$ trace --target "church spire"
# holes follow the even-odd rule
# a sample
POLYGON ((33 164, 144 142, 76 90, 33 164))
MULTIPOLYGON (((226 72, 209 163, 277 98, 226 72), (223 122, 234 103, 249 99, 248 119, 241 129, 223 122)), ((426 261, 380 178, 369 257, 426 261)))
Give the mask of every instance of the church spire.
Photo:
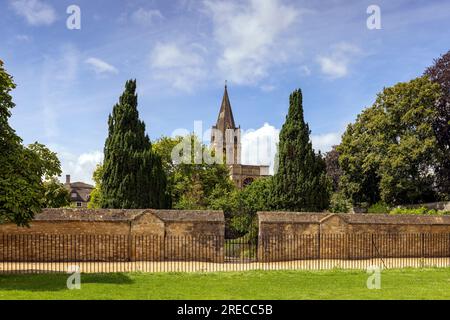
POLYGON ((224 93, 217 121, 216 128, 223 132, 227 129, 236 129, 235 123, 231 106, 228 94, 227 85, 227 81, 225 81, 225 86, 224 93))
POLYGON ((211 144, 218 155, 222 155, 227 164, 240 164, 241 162, 240 128, 236 127, 230 102, 227 87, 227 83, 225 80, 225 85, 224 92, 219 114, 216 125, 212 127, 211 140, 211 144))

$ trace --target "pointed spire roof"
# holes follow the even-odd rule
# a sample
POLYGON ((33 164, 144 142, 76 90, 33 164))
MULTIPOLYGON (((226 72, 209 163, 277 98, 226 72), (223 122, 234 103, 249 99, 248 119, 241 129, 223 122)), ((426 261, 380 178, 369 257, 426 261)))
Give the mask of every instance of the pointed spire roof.
POLYGON ((231 106, 228 94, 227 88, 227 84, 225 81, 225 86, 224 93, 218 118, 217 121, 216 128, 222 131, 224 131, 227 129, 236 129, 235 123, 231 106))

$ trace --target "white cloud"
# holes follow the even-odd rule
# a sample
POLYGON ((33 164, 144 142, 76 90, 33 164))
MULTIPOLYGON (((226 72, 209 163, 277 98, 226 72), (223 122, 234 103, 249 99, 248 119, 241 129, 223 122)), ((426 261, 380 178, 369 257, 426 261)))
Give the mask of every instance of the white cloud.
POLYGON ((108 73, 117 74, 118 72, 117 68, 100 59, 93 57, 88 58, 84 61, 91 66, 95 73, 100 74, 106 74, 108 73))
POLYGON ((324 133, 326 134, 311 135, 311 139, 313 146, 313 147, 316 151, 320 151, 319 150, 323 153, 325 153, 331 150, 332 146, 337 145, 340 143, 341 139, 341 134, 339 133, 324 133))
POLYGON ((185 91, 191 91, 198 82, 205 78, 206 75, 204 61, 203 57, 195 51, 196 47, 192 46, 181 46, 175 43, 157 43, 150 54, 150 65, 154 73, 154 77, 165 81, 175 88, 185 91))
POLYGON ((283 50, 289 42, 282 40, 301 12, 293 6, 281 4, 279 0, 248 0, 244 3, 224 1, 215 1, 205 0, 204 4, 206 11, 212 18, 214 36, 223 53, 218 61, 218 66, 224 77, 238 84, 254 84, 267 76, 270 67, 275 64, 286 60, 289 53, 283 50))
POLYGON ((333 52, 327 56, 321 55, 317 57, 317 61, 321 68, 321 72, 328 77, 332 79, 341 78, 346 76, 349 72, 349 66, 353 59, 361 53, 360 49, 356 46, 351 44, 345 43, 341 43, 333 47, 333 52))
POLYGON ((321 70, 324 74, 333 78, 338 78, 346 76, 348 72, 346 64, 328 57, 319 57, 318 60, 321 66, 321 70))
POLYGON ((276 89, 276 86, 268 84, 264 84, 266 85, 261 85, 261 87, 260 87, 262 91, 267 92, 271 92, 276 89))
POLYGON ((13 9, 18 15, 23 16, 30 25, 38 26, 39 25, 50 25, 56 21, 56 14, 54 9, 49 5, 39 0, 10 0, 10 4, 13 9))
POLYGON ((146 26, 150 25, 156 21, 164 18, 160 11, 158 10, 151 9, 147 10, 142 8, 137 9, 139 10, 134 11, 131 15, 131 17, 132 21, 138 24, 146 26))
POLYGON ((78 155, 68 152, 57 152, 60 159, 62 168, 62 179, 65 180, 65 175, 70 174, 72 182, 78 181, 93 184, 92 176, 97 164, 101 163, 103 160, 103 153, 99 151, 92 151, 94 152, 84 153, 78 155))
MULTIPOLYGON (((270 165, 270 173, 273 174, 275 157, 277 152, 277 145, 279 141, 279 136, 280 130, 269 124, 265 123, 262 127, 255 130, 242 131, 241 144, 242 147, 241 154, 242 163, 252 165, 270 165)), ((339 144, 341 139, 341 133, 328 133, 315 135, 311 135, 312 145, 316 152, 320 151, 323 153, 330 151, 333 146, 339 144)))
POLYGON ((27 42, 31 41, 31 39, 28 35, 20 34, 15 36, 16 40, 20 41, 27 42))
POLYGON ((69 92, 76 83, 78 77, 79 63, 79 58, 80 54, 76 47, 69 45, 61 46, 59 55, 55 57, 46 57, 42 68, 40 86, 41 102, 43 117, 43 123, 45 135, 50 139, 59 135, 59 119, 64 114, 64 110, 67 106, 68 101, 66 98, 69 92))
POLYGON ((311 71, 308 66, 304 65, 305 66, 301 66, 299 70, 300 71, 300 75, 304 76, 308 76, 311 75, 311 71))
POLYGON ((266 122, 260 129, 243 131, 241 138, 241 161, 243 164, 256 165, 270 165, 270 173, 273 174, 274 162, 277 149, 276 145, 277 145, 279 137, 279 130, 266 122))

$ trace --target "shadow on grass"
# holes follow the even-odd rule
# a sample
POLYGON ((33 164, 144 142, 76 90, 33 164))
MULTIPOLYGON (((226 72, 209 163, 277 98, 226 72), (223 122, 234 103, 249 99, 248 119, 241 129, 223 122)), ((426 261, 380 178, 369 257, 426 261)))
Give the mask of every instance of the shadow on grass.
MULTIPOLYGON (((11 275, 0 274, 0 291, 5 291, 9 290, 18 291, 30 291, 34 292, 43 291, 56 291, 67 290, 67 280, 70 274, 60 273, 53 274, 15 274, 11 275)), ((81 285, 86 284, 110 284, 129 285, 135 283, 128 275, 120 273, 112 273, 110 274, 81 274, 81 285)))

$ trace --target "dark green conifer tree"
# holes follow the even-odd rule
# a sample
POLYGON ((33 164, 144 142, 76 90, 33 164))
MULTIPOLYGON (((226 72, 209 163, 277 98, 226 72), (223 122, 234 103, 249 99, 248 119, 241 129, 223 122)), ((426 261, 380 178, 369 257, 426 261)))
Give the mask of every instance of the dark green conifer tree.
POLYGON ((278 170, 274 176, 272 192, 272 203, 276 209, 290 211, 321 211, 327 208, 329 204, 330 182, 326 175, 326 166, 321 154, 315 154, 310 139, 310 131, 308 125, 304 120, 302 101, 302 93, 300 89, 293 92, 290 96, 290 106, 286 120, 280 132, 280 139, 278 147, 278 170))
POLYGON ((136 80, 128 80, 125 86, 125 90, 108 118, 109 133, 105 143, 102 182, 102 194, 101 207, 106 208, 165 208, 169 206, 169 202, 166 190, 166 176, 163 170, 160 157, 154 152, 149 138, 145 131, 145 123, 139 119, 137 107, 136 80))

